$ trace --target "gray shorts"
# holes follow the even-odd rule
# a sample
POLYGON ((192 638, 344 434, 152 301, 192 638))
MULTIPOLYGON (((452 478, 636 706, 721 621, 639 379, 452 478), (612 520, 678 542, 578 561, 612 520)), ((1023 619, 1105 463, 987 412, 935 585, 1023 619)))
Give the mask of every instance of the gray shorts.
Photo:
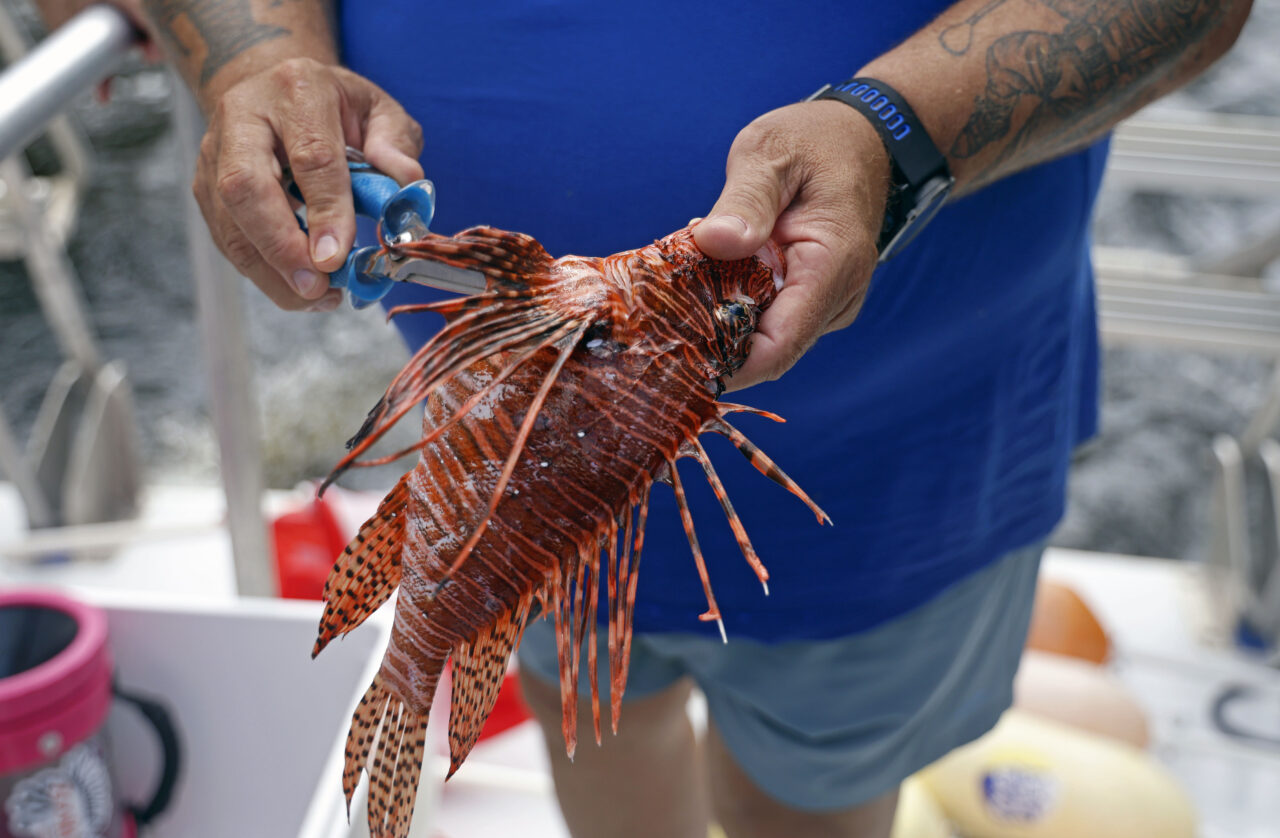
MULTIPOLYGON (((1013 552, 953 586, 921 606, 870 631, 834 640, 767 644, 730 635, 729 642, 683 634, 635 635, 626 698, 633 699, 660 691, 685 676, 692 678, 706 696, 708 711, 735 761, 761 789, 785 804, 801 810, 828 811, 850 808, 881 795, 921 768, 989 730, 1012 701, 1012 683, 1025 641, 1043 543, 1013 552)), ((558 683, 557 657, 551 621, 541 619, 528 627, 519 650, 520 667, 550 683, 558 683)), ((608 653, 601 648, 599 673, 601 701, 608 703, 608 653)), ((589 694, 584 652, 580 694, 589 694)))

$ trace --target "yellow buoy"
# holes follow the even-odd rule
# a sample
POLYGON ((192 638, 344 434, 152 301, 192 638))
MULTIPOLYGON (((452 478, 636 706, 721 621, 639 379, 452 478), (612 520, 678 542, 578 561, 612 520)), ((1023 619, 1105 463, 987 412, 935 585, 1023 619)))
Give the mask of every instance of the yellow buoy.
POLYGON ((1196 818, 1190 801, 1174 779, 1147 754, 1126 744, 1011 709, 992 732, 926 768, 920 775, 956 831, 971 838, 1196 838, 1196 818))
POLYGON ((891 838, 952 838, 953 834, 945 819, 939 806, 921 780, 914 776, 906 779, 901 785, 891 838))

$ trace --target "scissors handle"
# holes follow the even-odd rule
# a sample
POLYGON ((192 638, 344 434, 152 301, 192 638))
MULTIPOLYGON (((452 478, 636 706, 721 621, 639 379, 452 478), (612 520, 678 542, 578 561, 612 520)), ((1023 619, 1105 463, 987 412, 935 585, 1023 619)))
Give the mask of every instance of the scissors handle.
MULTIPOLYGON (((348 166, 350 174, 353 201, 356 214, 378 222, 380 239, 392 241, 403 241, 407 237, 420 237, 427 232, 435 210, 435 191, 431 180, 421 179, 402 187, 392 178, 382 173, 359 157, 359 153, 349 150, 348 166)), ((380 246, 368 246, 350 251, 342 267, 329 275, 330 287, 347 289, 354 307, 361 308, 380 300, 392 287, 394 280, 387 276, 371 272, 370 268, 380 246)), ((295 182, 290 179, 288 185, 289 192, 299 200, 304 200, 295 182)), ((300 221, 304 232, 307 227, 300 221)))

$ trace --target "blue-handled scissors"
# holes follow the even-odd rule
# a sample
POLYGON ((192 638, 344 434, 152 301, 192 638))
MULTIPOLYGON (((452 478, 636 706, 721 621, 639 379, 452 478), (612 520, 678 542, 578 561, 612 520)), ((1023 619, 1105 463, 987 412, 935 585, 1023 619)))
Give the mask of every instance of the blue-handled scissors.
MULTIPOLYGON (((474 294, 486 290, 486 279, 481 273, 419 258, 398 256, 380 244, 351 250, 342 268, 329 275, 331 286, 347 290, 353 307, 362 308, 382 299, 396 282, 407 281, 461 294, 474 294)), ((377 170, 365 160, 359 151, 348 147, 347 152, 355 214, 378 221, 378 234, 383 244, 403 245, 428 233, 435 209, 435 191, 432 182, 424 179, 400 187, 395 180, 377 170)), ((284 182, 291 195, 301 202, 303 196, 287 171, 284 182)))

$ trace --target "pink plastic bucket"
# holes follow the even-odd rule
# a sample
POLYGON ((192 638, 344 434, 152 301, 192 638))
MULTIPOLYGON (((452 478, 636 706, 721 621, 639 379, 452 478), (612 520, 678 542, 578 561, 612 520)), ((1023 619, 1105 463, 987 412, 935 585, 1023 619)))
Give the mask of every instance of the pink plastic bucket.
MULTIPOLYGON (((72 838, 129 838, 135 834, 135 809, 125 806, 116 796, 103 729, 113 696, 112 667, 104 612, 47 590, 0 591, 0 838, 24 838, 49 835, 72 838)), ((146 818, 154 815, 170 797, 177 765, 176 738, 165 714, 155 703, 142 700, 138 708, 157 728, 165 753, 164 778, 155 800, 145 808, 146 818)))

